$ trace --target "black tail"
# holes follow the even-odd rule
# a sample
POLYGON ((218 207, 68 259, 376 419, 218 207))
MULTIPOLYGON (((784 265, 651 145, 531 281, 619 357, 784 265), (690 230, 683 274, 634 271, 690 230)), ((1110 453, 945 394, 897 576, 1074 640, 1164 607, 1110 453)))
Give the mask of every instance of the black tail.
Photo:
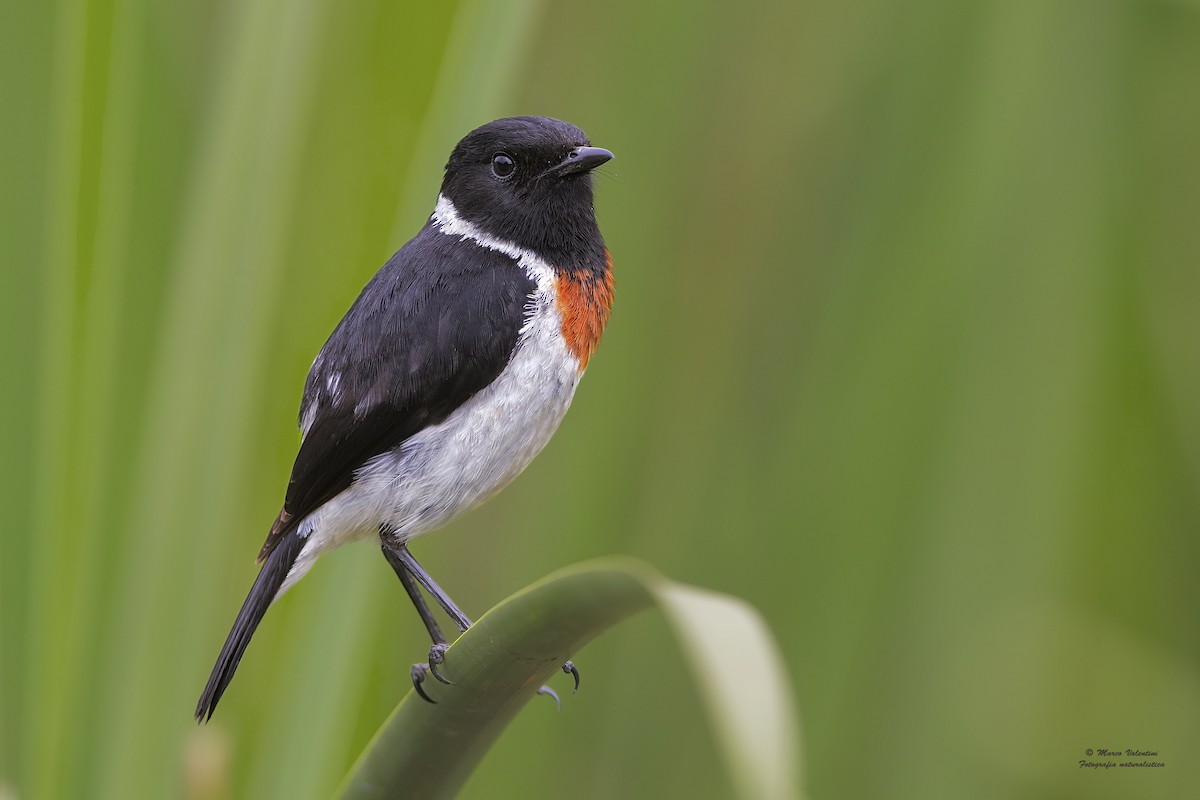
POLYGON ((230 682, 255 630, 278 592, 306 540, 293 530, 287 533, 266 559, 252 587, 239 612, 197 705, 195 716, 198 722, 206 722, 211 716, 224 691, 230 682))

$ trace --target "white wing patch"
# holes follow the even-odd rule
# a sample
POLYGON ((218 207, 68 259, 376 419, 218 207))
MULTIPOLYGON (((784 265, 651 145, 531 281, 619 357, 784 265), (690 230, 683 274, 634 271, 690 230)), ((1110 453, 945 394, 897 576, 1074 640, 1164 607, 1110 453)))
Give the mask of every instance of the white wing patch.
POLYGON ((316 397, 313 397, 303 408, 301 416, 301 441, 305 438, 315 421, 319 403, 316 397))
POLYGON ((331 371, 327 377, 326 382, 326 387, 333 405, 337 405, 341 397, 341 392, 340 385, 342 376, 340 372, 336 371, 331 371))

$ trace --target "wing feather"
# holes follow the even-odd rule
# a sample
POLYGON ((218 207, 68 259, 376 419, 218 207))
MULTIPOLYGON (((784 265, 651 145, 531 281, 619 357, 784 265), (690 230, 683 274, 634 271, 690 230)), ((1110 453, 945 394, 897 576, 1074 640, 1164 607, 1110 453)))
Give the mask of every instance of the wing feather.
POLYGON ((439 423, 502 372, 516 346, 526 304, 535 285, 514 259, 428 227, 393 256, 370 281, 325 344, 308 374, 300 416, 303 436, 283 505, 258 558, 262 561, 300 521, 350 486, 357 470, 372 458, 396 447, 425 427, 439 423))

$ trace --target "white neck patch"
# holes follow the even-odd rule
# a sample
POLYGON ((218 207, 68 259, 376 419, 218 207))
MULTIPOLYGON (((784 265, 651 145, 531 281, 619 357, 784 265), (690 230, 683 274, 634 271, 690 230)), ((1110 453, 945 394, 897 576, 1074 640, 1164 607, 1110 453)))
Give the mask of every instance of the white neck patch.
POLYGON ((434 211, 430 219, 441 232, 447 235, 457 236, 483 247, 503 254, 515 259, 542 291, 547 291, 555 283, 555 273, 549 263, 531 251, 512 242, 490 235, 471 222, 461 217, 451 200, 440 193, 434 211))

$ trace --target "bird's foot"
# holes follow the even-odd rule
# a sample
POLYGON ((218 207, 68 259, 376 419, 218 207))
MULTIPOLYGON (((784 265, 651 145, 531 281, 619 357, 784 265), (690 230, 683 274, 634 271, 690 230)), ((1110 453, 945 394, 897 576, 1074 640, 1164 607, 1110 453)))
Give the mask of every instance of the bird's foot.
MULTIPOLYGON (((567 661, 562 666, 562 671, 573 676, 574 680, 573 694, 578 690, 580 681, 580 675, 578 670, 571 661, 567 661)), ((557 707, 561 710, 561 702, 557 693, 548 686, 544 685, 537 690, 537 694, 551 697, 555 702, 557 707)))
POLYGON ((561 667, 564 673, 572 675, 574 680, 574 684, 573 693, 577 692, 580 684, 580 673, 572 661, 568 660, 561 667))
MULTIPOLYGON (((452 685, 453 681, 449 680, 437 668, 444 663, 444 655, 449 647, 445 642, 431 646, 428 663, 417 663, 412 666, 411 677, 415 691, 427 702, 437 704, 425 691, 422 684, 427 674, 432 674, 436 679, 445 684, 452 685)), ((563 672, 572 676, 574 680, 573 693, 577 692, 580 684, 580 673, 572 661, 566 661, 561 668, 563 672)), ((537 694, 551 697, 556 702, 556 707, 561 708, 561 701, 557 693, 548 686, 544 685, 537 690, 537 694)))
POLYGON ((444 654, 449 647, 448 643, 437 643, 431 647, 427 663, 417 663, 412 666, 411 677, 414 688, 418 695, 428 702, 435 704, 437 703, 426 693, 422 685, 426 675, 431 674, 439 681, 445 684, 453 684, 453 682, 444 676, 438 669, 440 665, 444 663, 444 654))
POLYGON ((412 665, 411 672, 411 679, 415 690, 421 698, 432 704, 437 704, 425 691, 422 685, 426 675, 430 670, 428 663, 421 663, 419 662, 412 665))
POLYGON ((538 689, 537 694, 550 697, 555 701, 557 710, 561 710, 561 702, 557 693, 548 686, 544 685, 538 689))
POLYGON ((445 677, 439 670, 440 665, 444 663, 444 655, 450 645, 446 643, 436 643, 430 647, 428 660, 429 670, 438 681, 448 685, 453 685, 454 682, 445 677))

